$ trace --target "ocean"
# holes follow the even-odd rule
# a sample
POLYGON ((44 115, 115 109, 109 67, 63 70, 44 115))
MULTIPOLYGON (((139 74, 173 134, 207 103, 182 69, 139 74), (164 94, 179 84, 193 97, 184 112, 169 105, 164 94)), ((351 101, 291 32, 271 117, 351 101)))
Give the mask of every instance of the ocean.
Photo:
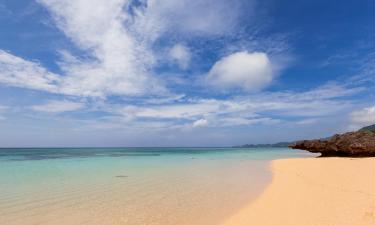
POLYGON ((216 225, 256 198, 271 180, 272 175, 269 170, 269 162, 275 159, 299 157, 311 157, 312 154, 281 148, 264 148, 246 149, 224 148, 41 148, 30 149, 0 149, 0 224, 9 225, 48 225, 118 225, 216 225))

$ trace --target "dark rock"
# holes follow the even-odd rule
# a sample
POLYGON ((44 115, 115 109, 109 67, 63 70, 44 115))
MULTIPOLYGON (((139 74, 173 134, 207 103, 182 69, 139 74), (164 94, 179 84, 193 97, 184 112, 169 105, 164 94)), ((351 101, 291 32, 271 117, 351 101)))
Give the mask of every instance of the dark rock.
POLYGON ((313 153, 320 153, 324 156, 349 156, 358 157, 375 156, 375 133, 367 130, 361 130, 356 132, 350 132, 343 134, 337 134, 330 138, 325 140, 309 140, 299 141, 289 146, 289 148, 306 150, 313 153))

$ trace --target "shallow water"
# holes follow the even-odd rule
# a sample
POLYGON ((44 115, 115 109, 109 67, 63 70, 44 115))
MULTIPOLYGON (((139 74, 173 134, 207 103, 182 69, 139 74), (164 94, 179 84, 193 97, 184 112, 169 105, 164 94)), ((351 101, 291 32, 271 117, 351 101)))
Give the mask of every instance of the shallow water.
POLYGON ((132 225, 193 225, 211 225, 218 224, 253 199, 262 191, 271 178, 267 165, 270 160, 281 158, 301 157, 312 156, 306 153, 283 149, 179 148, 86 148, 82 149, 0 149, 0 224, 15 225, 43 224, 54 225, 66 224, 109 225, 121 224, 132 225))

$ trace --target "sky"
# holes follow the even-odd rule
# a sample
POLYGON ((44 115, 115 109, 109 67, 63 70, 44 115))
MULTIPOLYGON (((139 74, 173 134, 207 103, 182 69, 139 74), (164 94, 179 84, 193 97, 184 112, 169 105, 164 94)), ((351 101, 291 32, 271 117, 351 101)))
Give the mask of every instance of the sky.
POLYGON ((375 2, 368 0, 344 0, 339 2, 330 0, 134 0, 0 0, 0 147, 17 147, 176 146, 228 146, 252 143, 269 143, 326 137, 336 133, 352 131, 375 122, 375 2))

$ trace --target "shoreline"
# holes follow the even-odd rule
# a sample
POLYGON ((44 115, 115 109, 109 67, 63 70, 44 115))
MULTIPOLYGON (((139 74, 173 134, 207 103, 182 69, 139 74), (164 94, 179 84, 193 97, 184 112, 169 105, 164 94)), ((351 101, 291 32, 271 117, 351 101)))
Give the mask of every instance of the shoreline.
POLYGON ((225 221, 222 225, 297 225, 301 224, 308 225, 360 225, 375 224, 375 181, 374 177, 375 165, 375 158, 338 158, 308 158, 275 160, 271 162, 272 181, 257 198, 225 221))

